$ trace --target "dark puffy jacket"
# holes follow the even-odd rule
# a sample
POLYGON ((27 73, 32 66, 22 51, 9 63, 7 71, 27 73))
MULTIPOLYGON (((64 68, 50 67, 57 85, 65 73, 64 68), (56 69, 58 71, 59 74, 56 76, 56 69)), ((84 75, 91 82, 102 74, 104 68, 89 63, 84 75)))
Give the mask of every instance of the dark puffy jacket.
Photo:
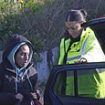
MULTIPOLYGON (((13 65, 10 60, 13 58, 9 59, 8 60, 8 56, 14 47, 24 42, 30 46, 31 50, 33 49, 32 48, 31 44, 25 37, 17 35, 16 35, 12 37, 7 44, 5 49, 3 53, 3 57, 2 62, 0 65, 0 105, 26 105, 30 105, 30 101, 34 99, 33 95, 30 93, 34 93, 36 88, 37 78, 37 72, 33 66, 33 65, 30 60, 26 67, 22 71, 23 75, 22 77, 18 75, 17 74, 15 69, 13 65), (19 104, 18 104, 19 100, 16 99, 15 96, 17 93, 21 93, 24 96, 23 101, 19 104), (18 77, 18 82, 17 80, 18 77)), ((31 55, 30 57, 33 55, 29 54, 31 55)), ((32 54, 32 50, 31 52, 32 54)), ((13 56, 14 58, 14 55, 13 56)))

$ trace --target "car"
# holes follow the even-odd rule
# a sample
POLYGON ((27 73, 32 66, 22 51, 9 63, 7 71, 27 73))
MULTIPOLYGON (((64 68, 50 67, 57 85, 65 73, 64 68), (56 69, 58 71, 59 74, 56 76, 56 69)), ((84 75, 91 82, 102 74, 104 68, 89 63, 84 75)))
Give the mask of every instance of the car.
MULTIPOLYGON (((98 99, 90 97, 80 97, 78 94, 78 78, 77 73, 80 72, 89 71, 87 72, 92 72, 92 70, 105 70, 105 62, 90 62, 92 63, 75 64, 59 65, 55 65, 52 69, 49 76, 45 89, 44 94, 44 105, 105 105, 105 99, 98 99), (59 84, 61 80, 60 78, 59 80, 59 78, 62 74, 65 81, 66 77, 65 75, 67 74, 67 73, 71 75, 72 77, 73 75, 74 81, 74 94, 73 96, 65 94, 65 87, 66 83, 64 80, 63 83, 62 87, 60 87, 59 84), (57 83, 58 85, 56 85, 57 83)), ((104 52, 105 52, 105 40, 104 42, 105 38, 105 18, 103 17, 104 18, 99 18, 91 20, 83 24, 83 27, 91 27, 94 31, 96 35, 97 39, 98 38, 104 52)), ((88 86, 88 83, 87 84, 88 86)))

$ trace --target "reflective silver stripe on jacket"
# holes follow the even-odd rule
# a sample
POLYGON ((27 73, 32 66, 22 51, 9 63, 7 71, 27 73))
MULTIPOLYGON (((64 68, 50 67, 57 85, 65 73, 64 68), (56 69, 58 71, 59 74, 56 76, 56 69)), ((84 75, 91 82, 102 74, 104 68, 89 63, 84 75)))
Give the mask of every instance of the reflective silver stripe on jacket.
POLYGON ((67 62, 71 61, 75 59, 80 59, 81 57, 81 55, 77 55, 79 56, 69 57, 67 57, 67 62))
POLYGON ((85 52, 86 54, 85 49, 87 45, 88 38, 87 38, 82 46, 82 47, 80 51, 81 56, 85 54, 85 52))

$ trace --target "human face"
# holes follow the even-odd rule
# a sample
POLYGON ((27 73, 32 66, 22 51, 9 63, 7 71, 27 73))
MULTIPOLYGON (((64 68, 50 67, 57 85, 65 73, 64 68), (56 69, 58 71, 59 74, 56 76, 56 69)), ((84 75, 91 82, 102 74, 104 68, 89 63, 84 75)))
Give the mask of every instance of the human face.
POLYGON ((28 62, 30 54, 30 50, 28 45, 23 45, 23 47, 22 45, 16 55, 16 62, 17 66, 21 67, 25 66, 28 62))
POLYGON ((66 23, 65 21, 65 26, 70 35, 74 38, 78 37, 80 35, 82 28, 81 26, 82 22, 74 21, 67 21, 66 23))

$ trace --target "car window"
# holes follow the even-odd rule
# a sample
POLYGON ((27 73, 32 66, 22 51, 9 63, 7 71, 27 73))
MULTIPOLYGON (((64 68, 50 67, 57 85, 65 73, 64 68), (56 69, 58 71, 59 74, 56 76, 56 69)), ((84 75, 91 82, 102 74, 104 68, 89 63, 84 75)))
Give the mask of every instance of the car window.
POLYGON ((97 69, 83 69, 79 71, 80 70, 75 71, 77 70, 68 70, 62 71, 57 74, 57 77, 55 81, 54 88, 54 92, 56 95, 63 96, 71 96, 86 97, 94 97, 93 95, 95 91, 94 90, 95 88, 93 87, 97 87, 96 85, 100 82, 104 82, 99 78, 98 74, 99 72, 102 76, 104 72, 105 75, 105 68, 99 68, 101 69, 95 68, 97 69), (97 78, 101 80, 99 81, 97 81, 97 78), (102 75, 101 73, 102 71, 102 75), (95 76, 92 76, 93 75, 95 76))
MULTIPOLYGON (((93 88, 97 85, 101 83, 104 83, 103 86, 105 86, 104 80, 105 80, 105 79, 102 80, 98 74, 99 74, 104 78, 105 78, 105 62, 96 62, 92 63, 79 64, 65 65, 58 65, 54 66, 49 76, 46 86, 44 94, 44 105, 105 105, 105 98, 96 98, 91 94, 93 94, 95 89, 97 89, 98 88, 93 88), (94 74, 91 78, 91 76, 94 72, 94 74), (99 81, 96 80, 98 79, 99 81)), ((98 89, 100 87, 99 85, 98 89)), ((103 89, 105 88, 100 88, 103 89)), ((103 91, 102 93, 104 94, 103 91)))

